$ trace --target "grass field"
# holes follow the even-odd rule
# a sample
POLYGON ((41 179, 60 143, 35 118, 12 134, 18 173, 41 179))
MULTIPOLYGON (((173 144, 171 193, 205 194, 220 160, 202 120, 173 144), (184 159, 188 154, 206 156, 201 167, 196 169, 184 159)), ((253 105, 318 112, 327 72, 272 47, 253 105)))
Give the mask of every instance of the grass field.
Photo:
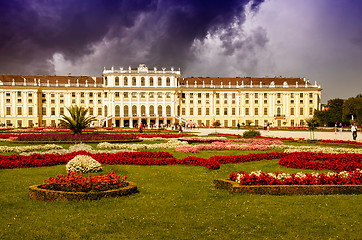
MULTIPOLYGON (((47 177, 66 172, 64 165, 48 167, 15 169, 0 169, 0 207, 1 211, 0 226, 0 239, 303 239, 362 239, 361 227, 362 213, 361 208, 362 196, 358 195, 275 196, 263 195, 232 194, 224 190, 215 189, 211 183, 217 178, 227 178, 232 171, 244 170, 248 172, 258 170, 269 172, 281 171, 291 173, 302 171, 311 172, 307 170, 292 169, 280 166, 277 160, 263 160, 265 161, 222 165, 219 170, 209 170, 204 167, 174 165, 166 166, 104 165, 104 173, 114 172, 128 176, 128 180, 138 183, 139 192, 128 197, 78 202, 45 202, 30 200, 28 194, 28 186, 42 183, 47 177)), ((221 151, 216 154, 229 155, 241 154, 237 151, 221 151)), ((216 153, 206 151, 196 155, 202 157, 209 157, 216 153)), ((184 157, 188 154, 171 152, 177 157, 184 157)))

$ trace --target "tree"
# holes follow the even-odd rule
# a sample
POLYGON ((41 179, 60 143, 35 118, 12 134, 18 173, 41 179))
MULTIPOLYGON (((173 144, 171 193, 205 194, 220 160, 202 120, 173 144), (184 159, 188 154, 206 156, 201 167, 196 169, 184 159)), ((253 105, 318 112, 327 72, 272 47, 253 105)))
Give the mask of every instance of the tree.
POLYGON ((337 98, 335 99, 328 100, 327 104, 328 110, 328 125, 333 127, 336 122, 340 123, 343 122, 343 108, 344 100, 342 99, 337 98))
POLYGON ((86 116, 88 112, 88 108, 86 109, 82 107, 76 106, 72 106, 67 109, 70 115, 71 116, 67 116, 63 114, 62 115, 62 119, 60 119, 60 121, 61 125, 66 127, 70 129, 74 134, 81 134, 82 130, 88 127, 92 121, 96 120, 97 119, 93 116, 89 117, 86 116))
POLYGON ((360 94, 355 97, 348 98, 344 103, 343 108, 343 118, 345 122, 351 122, 352 120, 358 124, 358 125, 362 124, 362 95, 360 94))
POLYGON ((311 138, 314 139, 314 132, 317 126, 318 126, 318 122, 317 119, 313 118, 309 118, 311 119, 306 119, 306 122, 310 131, 311 135, 311 138))

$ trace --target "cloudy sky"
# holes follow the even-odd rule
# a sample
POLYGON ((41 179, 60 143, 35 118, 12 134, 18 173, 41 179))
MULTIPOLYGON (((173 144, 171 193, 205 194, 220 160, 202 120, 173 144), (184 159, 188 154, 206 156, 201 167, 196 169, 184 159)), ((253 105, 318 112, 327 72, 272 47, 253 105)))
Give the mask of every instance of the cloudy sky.
POLYGON ((322 86, 323 103, 332 98, 348 98, 362 92, 362 0, 161 0, 5 0, 0 2, 0 74, 21 74, 80 75, 101 76, 103 68, 137 66, 142 62, 151 67, 171 67, 180 68, 183 76, 210 76, 231 77, 242 76, 262 77, 266 76, 303 77, 322 86))

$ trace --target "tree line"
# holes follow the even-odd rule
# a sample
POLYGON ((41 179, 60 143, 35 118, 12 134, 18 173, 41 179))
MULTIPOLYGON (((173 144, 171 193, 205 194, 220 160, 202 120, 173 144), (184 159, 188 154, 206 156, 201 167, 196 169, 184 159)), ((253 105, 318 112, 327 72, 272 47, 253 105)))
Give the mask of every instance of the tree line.
POLYGON ((341 122, 344 126, 348 126, 354 123, 358 125, 362 125, 362 94, 359 94, 355 97, 351 97, 346 100, 338 98, 328 100, 327 104, 323 110, 315 110, 313 118, 317 121, 319 126, 328 126, 333 127, 336 123, 340 124, 341 122))

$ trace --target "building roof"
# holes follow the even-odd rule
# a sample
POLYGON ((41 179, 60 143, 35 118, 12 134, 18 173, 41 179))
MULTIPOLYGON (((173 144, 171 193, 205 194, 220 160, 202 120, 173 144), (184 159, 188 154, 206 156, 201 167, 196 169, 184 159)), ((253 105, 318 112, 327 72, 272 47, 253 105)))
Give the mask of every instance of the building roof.
POLYGON ((4 85, 25 85, 24 82, 28 86, 38 86, 46 85, 48 84, 53 86, 58 84, 58 86, 73 85, 79 84, 80 86, 87 84, 91 85, 96 84, 102 84, 102 77, 78 76, 52 76, 30 75, 0 75, 0 82, 4 85))
POLYGON ((243 85, 249 87, 254 86, 252 87, 257 87, 261 85, 264 86, 268 86, 272 85, 277 86, 284 86, 286 85, 291 87, 296 85, 301 86, 305 86, 312 87, 312 84, 307 80, 303 78, 288 78, 276 77, 272 78, 268 77, 263 78, 247 77, 226 78, 214 77, 189 77, 180 79, 180 85, 195 85, 195 80, 197 85, 203 85, 203 84, 207 86, 211 85, 218 86, 241 86, 243 85))

